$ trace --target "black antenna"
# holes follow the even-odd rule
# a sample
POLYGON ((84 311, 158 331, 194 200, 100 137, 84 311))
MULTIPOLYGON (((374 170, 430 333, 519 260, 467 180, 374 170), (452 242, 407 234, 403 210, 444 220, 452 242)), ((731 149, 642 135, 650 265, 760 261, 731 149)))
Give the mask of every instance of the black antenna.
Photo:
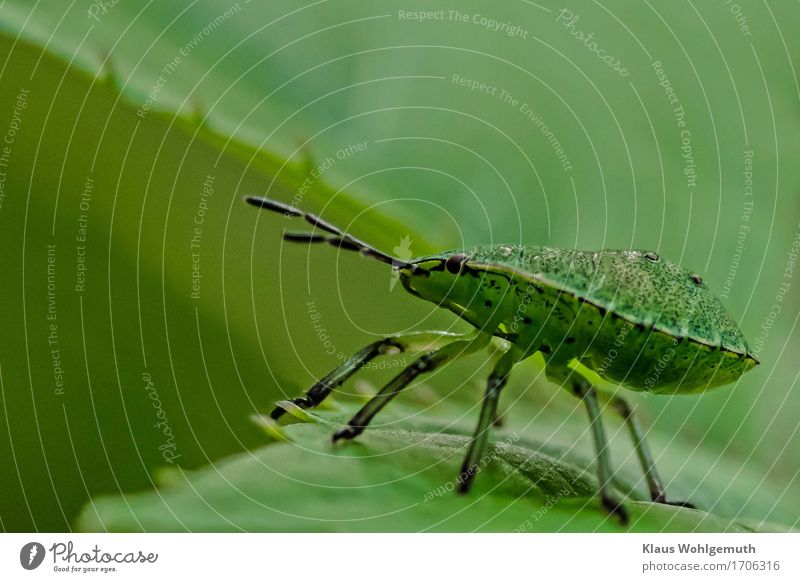
POLYGON ((247 203, 265 210, 283 214, 288 217, 302 217, 310 224, 330 234, 295 232, 285 232, 283 236, 284 241, 309 244, 318 243, 326 243, 344 250, 356 251, 366 257, 372 258, 397 268, 415 268, 412 264, 390 256, 382 252, 368 244, 344 232, 337 227, 325 221, 313 214, 305 212, 293 206, 263 197, 249 195, 244 198, 247 203))

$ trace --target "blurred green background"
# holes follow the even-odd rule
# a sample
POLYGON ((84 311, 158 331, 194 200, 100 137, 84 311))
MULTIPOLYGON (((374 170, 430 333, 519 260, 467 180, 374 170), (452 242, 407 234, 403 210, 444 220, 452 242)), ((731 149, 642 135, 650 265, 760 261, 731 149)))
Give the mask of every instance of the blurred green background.
MULTIPOLYGON (((736 384, 701 396, 636 399, 673 497, 689 497, 720 517, 793 526, 800 520, 800 456, 798 366, 800 298, 796 255, 800 233, 800 87, 798 79, 800 8, 796 3, 762 2, 544 2, 362 2, 358 1, 134 3, 8 1, 0 6, 0 179, 0 395, 0 527, 5 530, 69 530, 89 498, 152 490, 159 467, 191 469, 264 445, 269 439, 248 417, 269 411, 271 402, 300 392, 347 354, 387 332, 431 328, 464 329, 464 325, 395 289, 384 266, 331 250, 283 247, 281 217, 260 215, 239 200, 243 193, 266 193, 285 202, 296 201, 388 251, 410 247, 411 254, 492 242, 518 242, 574 248, 646 248, 700 272, 740 323, 763 364, 736 384), (320 315, 327 341, 309 316, 309 300, 320 315)), ((546 382, 536 361, 521 367, 504 396, 507 432, 586 469, 592 445, 578 404, 546 382)), ((407 399, 396 428, 442 426, 455 433, 469 432, 483 377, 474 358, 436 375, 407 399)), ((265 521, 263 529, 426 529, 455 510, 449 499, 439 509, 399 523, 361 515, 358 527, 341 521, 265 521)), ((408 506, 404 485, 383 477, 393 458, 389 454, 360 477, 389 513, 408 506)), ((615 461, 634 483, 640 479, 624 433, 612 422, 615 461)), ((276 489, 293 486, 293 445, 281 445, 286 454, 276 489)), ((99 512, 89 528, 156 529, 137 519, 113 526, 99 512)), ((275 493, 275 512, 291 515, 300 500, 275 493)), ((562 523, 572 510, 566 507, 539 528, 590 528, 562 523)), ((367 371, 367 392, 393 370, 367 371)), ((453 521, 452 529, 472 529, 472 523, 453 521)))

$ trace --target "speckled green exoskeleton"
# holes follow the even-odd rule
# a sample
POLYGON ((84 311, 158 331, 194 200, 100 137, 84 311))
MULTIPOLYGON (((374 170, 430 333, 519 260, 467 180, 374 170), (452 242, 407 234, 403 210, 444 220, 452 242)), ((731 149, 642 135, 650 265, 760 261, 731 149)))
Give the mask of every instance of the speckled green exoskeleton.
MULTIPOLYGON (((596 451, 600 498, 605 508, 626 523, 628 514, 611 486, 612 470, 600 416, 601 404, 607 403, 626 422, 654 502, 669 503, 640 428, 628 404, 620 396, 595 390, 599 377, 632 390, 666 394, 696 393, 733 382, 757 363, 737 325, 699 276, 651 252, 620 250, 583 251, 520 245, 498 245, 446 252, 405 261, 390 256, 309 213, 264 197, 246 197, 249 204, 292 217, 302 217, 316 228, 310 233, 284 233, 285 240, 304 243, 327 243, 384 262, 396 270, 405 289, 413 295, 447 308, 476 328, 475 334, 461 335, 444 332, 420 332, 386 337, 365 347, 312 386, 304 397, 290 401, 298 407, 314 407, 374 357, 397 352, 418 352, 422 355, 390 381, 333 437, 333 441, 356 438, 385 405, 416 378, 450 360, 488 347, 493 337, 501 339, 501 352, 489 377, 478 422, 457 482, 461 492, 467 492, 485 454, 490 430, 496 417, 499 395, 515 364, 536 353, 543 355, 547 377, 568 389, 586 404, 596 451)), ((276 421, 286 410, 279 405, 271 414, 276 421)), ((692 507, 687 502, 670 503, 692 507)))

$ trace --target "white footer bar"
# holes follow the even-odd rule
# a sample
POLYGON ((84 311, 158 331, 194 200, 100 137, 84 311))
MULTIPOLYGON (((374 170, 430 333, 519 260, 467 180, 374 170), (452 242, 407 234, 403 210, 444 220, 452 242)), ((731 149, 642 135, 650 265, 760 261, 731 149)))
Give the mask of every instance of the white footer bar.
POLYGON ((444 580, 585 580, 609 579, 618 580, 800 580, 800 534, 4 534, 0 536, 0 580, 176 580, 176 576, 227 577, 232 581, 257 576, 259 580, 293 579, 352 582, 374 579, 382 582, 444 580))

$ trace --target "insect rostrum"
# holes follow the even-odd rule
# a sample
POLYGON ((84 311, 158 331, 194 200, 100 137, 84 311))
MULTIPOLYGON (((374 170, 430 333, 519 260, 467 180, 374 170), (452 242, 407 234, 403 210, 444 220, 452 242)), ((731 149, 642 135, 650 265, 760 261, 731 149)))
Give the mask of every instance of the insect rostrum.
MULTIPOLYGON (((547 378, 567 389, 585 402, 596 447, 600 497, 604 507, 627 523, 627 512, 611 486, 612 471, 600 414, 600 401, 606 399, 627 424, 654 503, 669 503, 640 428, 629 405, 619 396, 607 396, 595 390, 587 369, 631 390, 670 394, 694 393, 731 383, 758 363, 733 319, 699 276, 651 252, 620 250, 583 251, 523 245, 498 245, 446 252, 406 261, 391 257, 312 214, 267 198, 248 196, 247 203, 290 217, 301 217, 316 228, 313 233, 284 233, 287 242, 326 243, 384 262, 397 271, 402 285, 411 294, 450 310, 476 328, 474 334, 460 335, 444 332, 416 332, 388 337, 366 346, 292 402, 305 409, 318 404, 370 360, 388 352, 421 353, 420 357, 391 380, 333 437, 334 441, 356 437, 394 396, 418 377, 453 359, 488 347, 493 337, 502 338, 507 348, 490 373, 479 419, 459 477, 460 491, 468 491, 485 451, 503 386, 516 363, 534 354, 543 354, 547 378)), ((271 414, 276 421, 285 411, 278 406, 271 414)), ((672 503, 692 507, 687 502, 672 503)))

